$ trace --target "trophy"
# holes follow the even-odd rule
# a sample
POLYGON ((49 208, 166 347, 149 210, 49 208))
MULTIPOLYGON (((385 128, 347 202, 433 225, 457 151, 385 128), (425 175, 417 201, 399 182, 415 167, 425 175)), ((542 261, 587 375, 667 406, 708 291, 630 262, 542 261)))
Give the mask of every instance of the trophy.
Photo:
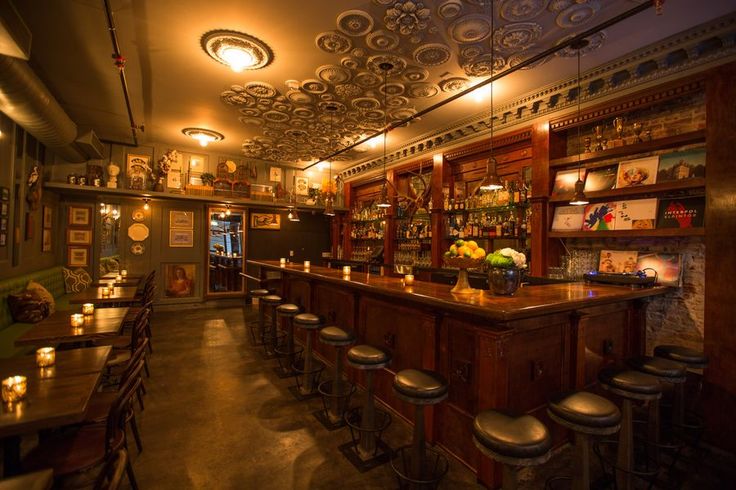
POLYGON ((596 144, 595 151, 602 151, 603 149, 602 141, 603 139, 603 131, 605 127, 604 125, 597 125, 593 127, 593 132, 596 139, 596 144))
POLYGON ((584 140, 584 149, 585 153, 590 153, 592 150, 591 145, 592 141, 591 137, 585 137, 584 140))
POLYGON ((624 125, 625 119, 622 117, 616 117, 614 120, 614 127, 617 134, 617 139, 623 142, 621 143, 624 144, 626 143, 623 140, 624 125))
POLYGON ((641 134, 643 130, 643 126, 642 123, 636 122, 632 124, 632 129, 636 137, 636 143, 642 143, 643 141, 641 137, 641 134))

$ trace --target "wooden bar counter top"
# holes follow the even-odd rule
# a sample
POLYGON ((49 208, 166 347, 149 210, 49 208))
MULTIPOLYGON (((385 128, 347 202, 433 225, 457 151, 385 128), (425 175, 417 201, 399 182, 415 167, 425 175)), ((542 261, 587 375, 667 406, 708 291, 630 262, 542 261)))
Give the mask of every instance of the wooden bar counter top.
MULTIPOLYGON (((374 377, 376 397, 410 423, 413 418, 413 407, 397 399, 391 390, 395 372, 409 368, 423 368, 439 372, 450 381, 447 401, 428 409, 425 421, 428 441, 438 444, 477 473, 479 481, 492 488, 500 482, 500 469, 478 452, 472 441, 472 420, 479 411, 492 408, 536 415, 549 427, 557 444, 565 441, 566 433, 549 420, 546 411, 548 399, 555 393, 578 389, 596 390, 598 371, 607 365, 624 362, 628 357, 644 353, 646 342, 646 306, 651 297, 668 293, 669 288, 634 289, 624 286, 588 284, 581 282, 523 286, 512 297, 496 296, 487 291, 474 295, 452 295, 449 285, 417 281, 405 288, 400 278, 352 272, 349 279, 343 279, 342 270, 313 266, 306 272, 301 262, 282 265, 277 261, 250 260, 249 264, 260 269, 261 279, 280 271, 281 294, 286 301, 300 305, 304 311, 320 315, 327 324, 355 331, 358 341, 386 349, 392 354, 392 363, 374 377)), ((314 350, 328 364, 334 363, 335 350, 317 341, 314 350)), ((363 385, 363 372, 348 370, 351 382, 363 385)))

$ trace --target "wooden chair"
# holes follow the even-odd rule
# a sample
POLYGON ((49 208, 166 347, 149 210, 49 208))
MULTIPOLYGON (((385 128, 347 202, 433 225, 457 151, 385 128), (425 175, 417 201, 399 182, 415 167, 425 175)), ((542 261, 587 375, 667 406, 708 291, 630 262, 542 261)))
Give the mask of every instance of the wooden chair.
MULTIPOLYGON (((148 338, 147 333, 150 329, 149 323, 150 319, 150 308, 144 307, 137 316, 135 325, 129 335, 122 335, 111 339, 107 339, 96 342, 96 345, 104 345, 113 347, 112 357, 108 361, 106 365, 109 374, 114 369, 128 364, 135 351, 143 340, 148 338)), ((148 367, 147 356, 144 355, 146 375, 150 378, 150 372, 148 367)))
POLYGON ((93 489, 96 490, 118 490, 121 485, 124 472, 128 463, 128 455, 125 449, 121 449, 106 462, 100 474, 96 480, 93 489))

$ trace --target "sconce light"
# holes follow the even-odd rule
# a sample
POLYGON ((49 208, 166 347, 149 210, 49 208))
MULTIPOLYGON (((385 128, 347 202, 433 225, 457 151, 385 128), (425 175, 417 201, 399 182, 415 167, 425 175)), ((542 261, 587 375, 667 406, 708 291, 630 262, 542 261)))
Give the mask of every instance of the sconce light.
POLYGON ((151 200, 148 198, 144 198, 143 200, 144 204, 143 209, 145 210, 149 210, 150 208, 149 201, 151 200))
POLYGON ((226 216, 230 216, 231 215, 230 204, 226 204, 226 209, 225 214, 226 216))

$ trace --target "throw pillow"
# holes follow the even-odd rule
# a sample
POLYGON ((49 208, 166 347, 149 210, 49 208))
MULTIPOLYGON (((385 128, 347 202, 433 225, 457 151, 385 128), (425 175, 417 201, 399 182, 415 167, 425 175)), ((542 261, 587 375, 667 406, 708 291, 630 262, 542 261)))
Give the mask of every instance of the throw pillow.
POLYGON ((26 290, 19 293, 7 295, 8 304, 12 317, 15 322, 30 323, 38 323, 49 315, 49 305, 34 292, 26 290))
POLYGON ((47 302, 49 306, 49 314, 53 314, 56 310, 55 300, 52 294, 41 284, 32 280, 27 284, 26 290, 34 292, 43 300, 47 302))
POLYGON ((73 271, 63 267, 63 275, 66 293, 74 293, 83 291, 92 283, 92 279, 85 269, 79 268, 73 271))

